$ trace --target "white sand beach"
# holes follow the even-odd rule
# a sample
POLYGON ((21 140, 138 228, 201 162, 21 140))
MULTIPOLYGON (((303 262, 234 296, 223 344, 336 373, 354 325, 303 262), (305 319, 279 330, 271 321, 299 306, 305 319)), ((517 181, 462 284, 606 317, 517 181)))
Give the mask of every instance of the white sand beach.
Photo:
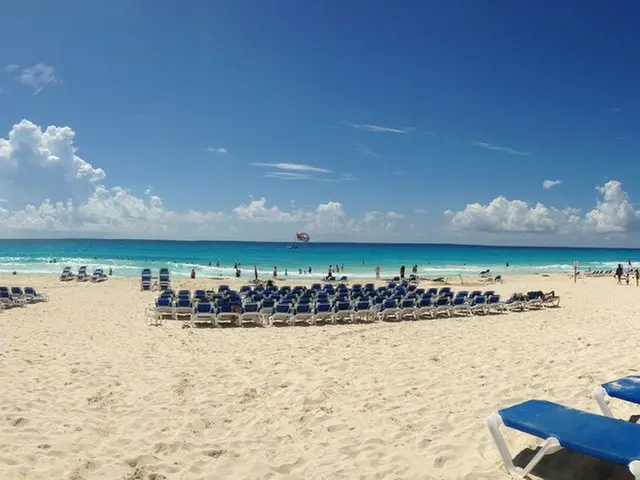
MULTIPOLYGON (((0 312, 0 479, 301 479, 508 479, 483 421, 490 412, 530 398, 547 399, 592 412, 599 412, 591 392, 597 385, 638 371, 637 341, 640 305, 640 287, 616 285, 612 278, 572 280, 565 275, 507 277, 504 284, 490 287, 504 295, 533 289, 554 290, 561 296, 561 307, 493 316, 396 323, 277 328, 181 329, 181 322, 166 321, 158 327, 146 326, 144 311, 157 292, 139 292, 139 280, 113 278, 103 284, 61 283, 54 277, 0 276, 0 285, 31 285, 49 294, 51 301, 0 312)), ((564 479, 628 479, 627 469, 562 450, 544 460, 531 478, 564 479)), ((506 432, 514 454, 530 457, 535 438, 506 432)), ((174 288, 211 287, 219 280, 174 281, 174 288)), ((614 411, 624 419, 640 410, 617 401, 614 411)))

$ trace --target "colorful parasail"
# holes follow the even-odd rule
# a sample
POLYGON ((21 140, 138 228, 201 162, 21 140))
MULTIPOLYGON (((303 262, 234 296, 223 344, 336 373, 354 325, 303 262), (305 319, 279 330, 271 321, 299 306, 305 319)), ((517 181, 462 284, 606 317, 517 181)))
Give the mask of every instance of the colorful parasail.
POLYGON ((298 241, 306 243, 310 241, 310 235, 304 232, 297 232, 296 235, 296 237, 298 241))

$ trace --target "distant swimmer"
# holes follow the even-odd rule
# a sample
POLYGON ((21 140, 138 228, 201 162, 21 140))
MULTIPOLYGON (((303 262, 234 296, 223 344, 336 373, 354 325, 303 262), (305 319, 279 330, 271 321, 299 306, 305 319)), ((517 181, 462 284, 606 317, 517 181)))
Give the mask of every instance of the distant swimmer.
POLYGON ((510 264, 508 263, 510 262, 506 262, 506 267, 508 268, 510 264))
POLYGON ((308 268, 308 273, 311 274, 312 273, 312 269, 310 265, 308 268))
POLYGON ((375 274, 376 280, 380 280, 380 269, 379 264, 377 267, 376 265, 375 274))

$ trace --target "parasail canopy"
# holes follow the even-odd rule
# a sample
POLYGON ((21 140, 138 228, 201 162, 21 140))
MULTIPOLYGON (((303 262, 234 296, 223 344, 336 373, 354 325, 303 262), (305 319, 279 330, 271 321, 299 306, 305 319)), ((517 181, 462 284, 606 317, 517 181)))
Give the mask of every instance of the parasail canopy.
POLYGON ((306 243, 310 241, 310 235, 304 232, 297 232, 296 235, 297 240, 306 243))

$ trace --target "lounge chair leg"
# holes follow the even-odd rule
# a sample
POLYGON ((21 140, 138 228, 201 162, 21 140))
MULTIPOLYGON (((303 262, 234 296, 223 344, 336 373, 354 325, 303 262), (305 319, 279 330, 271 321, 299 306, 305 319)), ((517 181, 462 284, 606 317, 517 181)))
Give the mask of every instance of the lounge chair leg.
POLYGON ((636 460, 631 462, 628 466, 629 469, 633 476, 634 476, 635 480, 640 480, 640 461, 636 460))
POLYGON ((601 386, 598 386, 594 391, 594 396, 603 414, 608 417, 614 418, 614 416, 608 405, 606 401, 607 394, 605 389, 601 386))
POLYGON ((511 475, 522 478, 526 477, 542 459, 546 455, 554 453, 562 449, 562 447, 557 439, 553 437, 547 438, 536 455, 533 458, 524 468, 516 467, 513 462, 513 458, 509 450, 499 429, 502 424, 502 419, 496 411, 487 417, 486 423, 496 445, 507 470, 511 475))

